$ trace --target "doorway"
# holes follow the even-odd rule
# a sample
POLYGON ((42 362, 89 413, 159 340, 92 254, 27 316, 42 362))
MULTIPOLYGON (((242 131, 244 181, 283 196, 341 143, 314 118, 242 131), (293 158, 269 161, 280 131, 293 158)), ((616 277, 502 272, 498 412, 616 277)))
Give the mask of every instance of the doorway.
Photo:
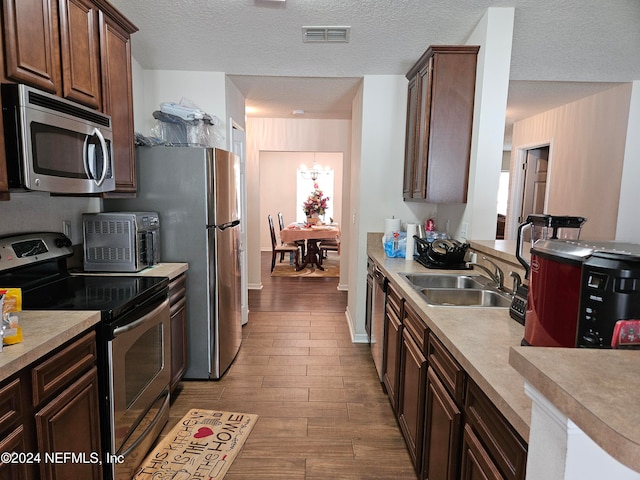
POLYGON ((518 226, 531 214, 541 214, 546 213, 549 177, 551 170, 551 143, 546 143, 518 149, 515 155, 514 164, 511 170, 513 177, 509 199, 506 234, 505 238, 516 239, 518 226))
POLYGON ((525 151, 524 174, 522 193, 522 205, 518 221, 521 223, 531 214, 543 214, 545 209, 546 201, 546 193, 549 153, 549 145, 546 145, 525 151))

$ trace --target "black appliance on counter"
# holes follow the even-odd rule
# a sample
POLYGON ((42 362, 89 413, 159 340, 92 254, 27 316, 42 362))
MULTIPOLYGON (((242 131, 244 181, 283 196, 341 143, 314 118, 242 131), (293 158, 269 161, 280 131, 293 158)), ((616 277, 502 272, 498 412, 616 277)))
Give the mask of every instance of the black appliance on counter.
POLYGON ((164 277, 105 275, 71 275, 67 268, 67 258, 73 255, 71 240, 61 233, 41 232, 0 237, 0 286, 22 288, 22 310, 39 310, 100 311, 102 321, 97 325, 98 375, 100 403, 102 458, 122 458, 122 463, 103 462, 105 479, 130 478, 159 435, 169 417, 170 349, 170 327, 168 293, 169 280, 164 277))
POLYGON ((597 251, 582 264, 581 288, 576 341, 578 347, 623 348, 640 348, 640 251, 635 254, 621 252, 597 251))
POLYGON ((465 257, 470 245, 467 243, 462 243, 456 240, 450 239, 436 239, 429 241, 416 235, 414 236, 418 253, 414 255, 414 259, 426 268, 433 269, 467 270, 471 268, 465 261, 465 257))
POLYGON ((530 282, 523 345, 551 347, 617 348, 640 348, 640 245, 615 241, 603 242, 552 239, 537 241, 532 249, 530 282))

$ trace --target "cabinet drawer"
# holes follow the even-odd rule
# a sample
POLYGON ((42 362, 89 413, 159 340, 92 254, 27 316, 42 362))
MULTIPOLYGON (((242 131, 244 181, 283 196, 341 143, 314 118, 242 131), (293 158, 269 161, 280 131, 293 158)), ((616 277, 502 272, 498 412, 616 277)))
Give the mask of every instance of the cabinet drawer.
POLYGON ((467 385, 467 391, 465 409, 466 421, 471 427, 497 467, 507 480, 524 480, 527 454, 527 445, 513 429, 491 402, 475 383, 469 381, 467 385))
POLYGON ((5 386, 0 389, 0 434, 19 422, 22 416, 21 383, 20 379, 16 378, 5 386))
POLYGON ((401 296, 391 283, 388 283, 387 288, 387 296, 386 294, 387 305, 391 307, 395 313, 398 318, 403 318, 403 304, 404 302, 401 296))
POLYGON ((55 354, 32 369, 33 399, 33 405, 37 406, 63 389, 96 363, 96 337, 95 332, 91 332, 55 354))
POLYGON ((428 335, 428 330, 425 323, 413 309, 407 304, 405 304, 405 309, 404 324, 406 331, 407 329, 423 354, 424 354, 428 335))
POLYGON ((434 370, 442 381, 443 384, 447 390, 453 397, 457 404, 461 406, 464 404, 465 386, 465 381, 466 375, 462 368, 448 351, 437 338, 434 334, 429 334, 428 356, 427 354, 429 364, 434 370))
POLYGON ((169 297, 170 305, 173 305, 183 297, 186 295, 186 274, 184 273, 176 277, 172 280, 169 285, 169 297))

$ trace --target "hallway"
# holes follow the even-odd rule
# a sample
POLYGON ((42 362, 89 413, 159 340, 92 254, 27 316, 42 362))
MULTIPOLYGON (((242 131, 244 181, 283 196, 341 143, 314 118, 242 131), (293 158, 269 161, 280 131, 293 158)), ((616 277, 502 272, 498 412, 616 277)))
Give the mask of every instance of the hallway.
POLYGON ((268 479, 324 480, 345 479, 416 479, 409 456, 389 403, 375 372, 368 345, 351 343, 345 318, 346 292, 337 291, 337 279, 270 278, 268 254, 262 290, 250 292, 250 322, 243 327, 243 343, 239 355, 225 376, 218 382, 185 381, 171 408, 171 420, 165 431, 192 407, 213 408, 259 414, 259 421, 225 478, 229 480, 268 479), (307 294, 310 288, 320 300, 314 300, 307 294))

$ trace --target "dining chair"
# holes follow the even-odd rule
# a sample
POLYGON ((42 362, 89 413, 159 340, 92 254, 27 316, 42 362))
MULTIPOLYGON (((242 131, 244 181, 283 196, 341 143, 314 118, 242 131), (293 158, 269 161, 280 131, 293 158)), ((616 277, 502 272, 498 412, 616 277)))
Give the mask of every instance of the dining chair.
MULTIPOLYGON (((281 245, 290 245, 294 244, 301 249, 301 256, 304 257, 305 253, 305 248, 306 244, 304 240, 297 240, 297 241, 286 243, 281 241, 281 245)), ((279 229, 280 233, 285 227, 283 216, 282 212, 278 212, 279 229)), ((281 252, 280 261, 281 262, 283 261, 285 252, 281 252)))
POLYGON ((320 251, 320 261, 322 262, 323 259, 327 258, 327 251, 333 251, 340 252, 340 242, 338 236, 334 239, 324 239, 320 241, 318 246, 320 251))
POLYGON ((272 249, 271 272, 275 269, 276 257, 278 253, 284 254, 285 252, 294 253, 295 265, 297 269, 299 266, 299 247, 293 244, 288 244, 278 245, 276 238, 272 215, 268 213, 268 219, 271 239, 272 249))

